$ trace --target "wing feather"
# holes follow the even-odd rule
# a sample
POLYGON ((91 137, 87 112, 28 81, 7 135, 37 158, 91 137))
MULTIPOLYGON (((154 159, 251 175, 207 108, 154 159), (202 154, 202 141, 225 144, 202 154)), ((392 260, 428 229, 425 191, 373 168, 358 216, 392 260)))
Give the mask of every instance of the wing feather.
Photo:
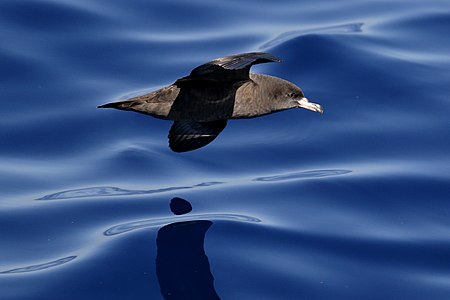
POLYGON ((226 126, 227 122, 226 120, 222 120, 209 122, 199 122, 184 120, 182 121, 174 121, 174 122, 169 132, 169 147, 175 152, 186 152, 200 148, 212 142, 226 126))

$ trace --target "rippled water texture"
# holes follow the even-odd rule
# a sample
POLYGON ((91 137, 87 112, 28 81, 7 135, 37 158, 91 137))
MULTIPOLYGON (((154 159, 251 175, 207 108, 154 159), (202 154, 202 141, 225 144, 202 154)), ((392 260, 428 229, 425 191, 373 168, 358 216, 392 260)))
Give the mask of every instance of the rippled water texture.
POLYGON ((4 0, 0 2, 0 142, 0 300, 121 299, 164 299, 169 294, 191 299, 449 299, 450 291, 450 1, 417 1, 309 1, 178 1, 4 0), (182 154, 172 153, 167 146, 167 133, 171 123, 130 112, 95 109, 96 105, 137 95, 171 83, 200 64, 217 57, 247 51, 266 51, 282 58, 283 62, 256 66, 253 70, 287 79, 301 86, 308 98, 325 106, 324 116, 304 110, 291 110, 255 119, 232 121, 215 141, 202 149, 182 154), (174 197, 193 210, 176 210, 169 205, 174 197))

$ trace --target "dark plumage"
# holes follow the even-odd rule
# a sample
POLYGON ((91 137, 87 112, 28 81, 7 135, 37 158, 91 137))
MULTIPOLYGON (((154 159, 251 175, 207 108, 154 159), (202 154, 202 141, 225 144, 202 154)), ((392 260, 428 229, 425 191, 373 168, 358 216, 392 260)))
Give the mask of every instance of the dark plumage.
POLYGON ((200 148, 212 142, 226 126, 228 119, 251 118, 287 109, 300 107, 322 113, 322 107, 317 104, 308 102, 300 88, 285 80, 268 75, 248 73, 252 65, 269 62, 281 62, 278 58, 269 54, 256 52, 233 55, 216 59, 193 69, 190 75, 179 79, 173 84, 150 93, 123 101, 110 103, 98 106, 100 108, 114 108, 122 110, 129 110, 168 120, 175 120, 169 132, 169 147, 176 152, 185 152, 200 148))

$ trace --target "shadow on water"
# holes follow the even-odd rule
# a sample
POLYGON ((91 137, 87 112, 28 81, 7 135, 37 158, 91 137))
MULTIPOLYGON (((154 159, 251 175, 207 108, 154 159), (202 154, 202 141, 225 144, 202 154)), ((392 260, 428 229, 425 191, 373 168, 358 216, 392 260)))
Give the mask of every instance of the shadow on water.
MULTIPOLYGON (((158 231, 157 244, 156 271, 162 295, 166 299, 220 299, 214 288, 214 278, 210 270, 209 262, 204 249, 204 241, 206 233, 213 223, 211 220, 195 220, 172 223, 163 227, 158 231)), ((171 211, 176 215, 181 215, 189 213, 192 209, 191 204, 186 200, 179 198, 172 198, 170 205, 171 211)))

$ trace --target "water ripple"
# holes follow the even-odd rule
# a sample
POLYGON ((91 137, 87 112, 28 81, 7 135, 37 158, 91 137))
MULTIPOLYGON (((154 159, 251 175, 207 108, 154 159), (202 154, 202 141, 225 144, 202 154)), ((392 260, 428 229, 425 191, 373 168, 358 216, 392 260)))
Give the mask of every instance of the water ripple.
POLYGON ((45 263, 34 265, 23 267, 13 269, 5 271, 1 271, 0 274, 22 273, 24 273, 38 271, 46 269, 64 264, 73 260, 78 256, 69 256, 63 258, 45 263))
POLYGON ((450 1, 377 1, 343 0, 334 8, 331 1, 237 1, 174 1, 4 0, 0 2, 0 88, 2 92, 0 166, 0 225, 1 229, 0 299, 64 299, 68 293, 73 299, 101 299, 162 298, 156 271, 157 255, 173 258, 166 269, 174 274, 174 285, 203 279, 198 271, 185 281, 175 267, 180 260, 197 261, 188 250, 195 246, 189 233, 196 236, 202 258, 208 257, 212 276, 221 299, 365 299, 369 293, 373 299, 449 299, 450 281, 449 213, 448 197, 450 193, 449 94, 450 1), (255 119, 230 122, 222 136, 208 148, 184 154, 173 154, 165 143, 170 123, 133 113, 96 110, 95 105, 147 93, 188 74, 194 67, 213 58, 260 48, 282 58, 285 63, 256 65, 253 71, 283 78, 298 84, 309 98, 322 104, 328 109, 322 117, 303 110, 292 110, 255 119), (169 226, 173 244, 188 241, 188 246, 172 251, 177 257, 157 246, 160 226, 185 221, 194 226, 169 226), (194 204, 194 215, 170 215, 189 211, 170 207, 170 197, 185 197, 194 204), (208 235, 207 220, 214 222, 208 235))
POLYGON ((47 195, 35 200, 51 200, 64 199, 81 198, 92 197, 113 196, 136 195, 149 194, 160 193, 177 190, 187 189, 191 189, 197 187, 203 187, 221 184, 224 182, 205 182, 190 186, 183 186, 162 188, 158 189, 144 190, 137 190, 123 189, 116 187, 96 187, 76 189, 68 190, 47 195))
POLYGON ((259 177, 252 180, 256 181, 269 182, 282 181, 299 179, 314 178, 318 178, 334 176, 343 175, 353 172, 349 170, 342 170, 336 169, 334 170, 322 170, 304 171, 278 175, 273 176, 259 177))
POLYGON ((340 25, 323 27, 308 29, 288 31, 281 34, 275 38, 265 43, 258 48, 263 49, 267 49, 281 44, 287 41, 298 37, 303 35, 310 34, 318 34, 316 33, 325 34, 336 34, 355 33, 362 32, 362 27, 365 23, 350 23, 348 24, 340 25))
POLYGON ((194 215, 174 217, 163 218, 144 220, 126 223, 114 226, 106 230, 104 233, 105 236, 110 236, 119 234, 133 230, 144 228, 148 228, 159 227, 169 223, 190 221, 205 220, 225 220, 241 222, 256 222, 258 223, 262 221, 257 218, 243 215, 233 214, 203 214, 201 215, 194 215))

